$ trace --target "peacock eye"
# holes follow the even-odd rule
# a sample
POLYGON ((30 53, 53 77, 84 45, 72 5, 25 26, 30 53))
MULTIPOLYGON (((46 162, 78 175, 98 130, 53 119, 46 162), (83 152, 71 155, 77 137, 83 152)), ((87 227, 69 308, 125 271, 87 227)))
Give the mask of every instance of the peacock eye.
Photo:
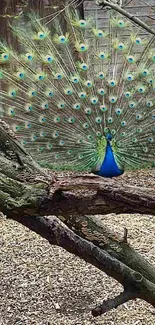
POLYGON ((109 83, 110 88, 111 87, 115 87, 116 85, 116 84, 115 80, 110 80, 109 83))
POLYGON ((97 91, 99 95, 104 96, 105 94, 105 89, 101 88, 102 89, 98 89, 97 91))
POLYGON ((124 94, 126 98, 132 97, 131 96, 131 92, 127 92, 124 94))
POLYGON ((100 105, 100 109, 102 112, 106 112, 107 111, 107 107, 103 105, 100 105))
POLYGON ((116 133, 116 130, 114 129, 111 130, 111 135, 110 134, 111 139, 110 139, 111 141, 113 137, 111 136, 117 134, 116 133))
POLYGON ((33 109, 32 105, 26 105, 25 109, 26 109, 27 112, 34 110, 33 109))
POLYGON ((98 98, 94 97, 92 98, 91 99, 91 103, 93 104, 97 104, 98 100, 98 98))
POLYGON ((7 53, 3 53, 2 52, 1 57, 3 60, 4 61, 10 60, 9 59, 9 54, 7 53))
POLYGON ((127 78, 128 81, 132 81, 133 80, 133 76, 132 75, 128 75, 127 78))
POLYGON ((54 131, 53 134, 53 138, 57 138, 59 136, 59 132, 58 131, 54 131))
POLYGON ((55 117, 54 120, 55 124, 56 123, 60 122, 60 117, 55 117))
POLYGON ((147 107, 152 107, 153 106, 153 102, 152 101, 148 101, 146 104, 147 107))
POLYGON ((133 56, 129 56, 128 55, 127 60, 129 63, 134 63, 135 62, 135 58, 133 56))
POLYGON ((43 81, 45 79, 45 75, 43 74, 36 74, 36 80, 39 81, 43 81))
POLYGON ((92 135, 88 135, 87 138, 88 140, 92 141, 93 140, 93 136, 92 135))
POLYGON ((78 157, 80 160, 83 159, 83 155, 81 154, 79 154, 78 157))
POLYGON ((142 44, 142 39, 140 38, 136 38, 135 41, 136 44, 138 45, 142 44))
POLYGON ((82 92, 78 94, 79 98, 84 99, 86 98, 86 93, 84 92, 82 92))
POLYGON ((154 139, 151 137, 149 137, 148 140, 151 144, 152 143, 154 142, 154 139))
POLYGON ((152 58, 153 61, 155 61, 155 55, 153 55, 152 58))
POLYGON ((73 152, 72 148, 71 150, 70 148, 67 152, 68 155, 71 155, 73 152))
POLYGON ((64 140, 60 140, 59 143, 60 146, 64 146, 65 145, 65 141, 64 140))
POLYGON ((48 62, 52 62, 53 60, 54 59, 50 56, 48 56, 47 59, 48 62))
POLYGON ((74 117, 70 117, 68 120, 69 123, 74 124, 75 122, 75 118, 74 117))
POLYGON ((86 51, 88 48, 86 45, 86 44, 83 43, 79 45, 79 51, 82 52, 86 51))
POLYGON ((89 128, 89 124, 88 123, 84 123, 83 126, 84 129, 88 129, 89 128))
POLYGON ((127 121, 121 121, 121 126, 124 127, 125 127, 127 123, 125 122, 127 121))
POLYGON ((115 111, 117 115, 121 115, 122 111, 121 109, 116 109, 115 111))
POLYGON ((152 85, 154 82, 154 80, 152 79, 148 79, 147 82, 152 85))
POLYGON ((45 93, 47 97, 48 96, 49 97, 53 97, 54 95, 54 91, 50 90, 47 89, 45 93))
POLYGON ((140 120, 142 117, 142 115, 140 114, 136 114, 136 120, 140 120))
POLYGON ((81 104, 79 103, 75 104, 73 106, 74 109, 79 110, 81 108, 81 104))
POLYGON ((65 108, 65 103, 64 102, 60 102, 58 105, 58 108, 63 109, 65 108))
POLYGON ((91 108, 85 108, 85 114, 90 115, 92 111, 91 108))
POLYGON ((113 118, 111 117, 110 116, 107 120, 108 123, 111 124, 113 123, 113 118))
POLYGON ((101 59, 105 59, 106 58, 106 54, 104 52, 100 52, 99 55, 100 60, 101 59))
POLYGON ((137 128, 136 131, 137 133, 141 133, 142 132, 142 128, 137 128))
POLYGON ((55 76, 57 80, 61 80, 63 76, 61 76, 63 75, 58 73, 56 74, 55 75, 55 76))
POLYGON ((38 32, 38 35, 39 39, 44 39, 45 37, 45 33, 41 32, 38 32))
POLYGON ((15 112, 14 109, 11 108, 8 112, 8 115, 15 116, 15 112))
POLYGON ((59 39, 60 43, 65 43, 67 39, 66 38, 65 36, 61 35, 60 37, 59 35, 59 39))
POLYGON ((100 72, 99 75, 99 77, 101 80, 105 78, 105 74, 102 72, 100 72))
POLYGON ((102 30, 95 30, 95 36, 100 37, 98 38, 105 37, 105 32, 102 30))
POLYGON ((81 66, 82 70, 86 71, 88 68, 89 67, 85 64, 82 64, 81 66))
POLYGON ((79 20, 78 25, 78 26, 83 28, 87 26, 87 22, 84 20, 79 20))
POLYGON ((37 140, 37 136, 36 135, 32 135, 31 139, 34 141, 37 140))
POLYGON ((121 50, 123 50, 125 47, 124 43, 119 43, 118 45, 118 49, 121 50))
POLYGON ((13 91, 9 91, 8 95, 10 96, 8 97, 16 97, 17 93, 15 90, 11 90, 13 91))
POLYGON ((139 87, 138 90, 139 93, 144 93, 145 91, 145 87, 141 86, 143 87, 139 87))
POLYGON ((89 88, 92 87, 93 83, 89 80, 85 82, 85 86, 89 88))
POLYGON ((75 83, 79 83, 79 78, 77 77, 72 77, 72 82, 75 83))
POLYGON ((49 107, 49 106, 48 102, 44 102, 41 104, 41 108, 44 109, 48 109, 49 107))
POLYGON ((143 149, 143 152, 147 153, 148 152, 148 148, 147 147, 143 147, 142 151, 143 149))
POLYGON ((109 100, 112 104, 116 103, 117 99, 117 97, 115 96, 111 96, 110 95, 109 100))
POLYGON ((120 27, 124 27, 125 26, 125 22, 122 20, 118 20, 118 26, 120 27))
POLYGON ((102 118, 100 117, 96 117, 95 122, 98 124, 102 123, 102 118))
POLYGON ((129 108, 135 108, 136 105, 135 102, 130 102, 129 104, 129 108))
POLYGON ((142 75, 144 76, 148 76, 149 74, 149 70, 146 69, 142 71, 142 75))
POLYGON ((65 92, 66 95, 72 95, 73 92, 72 89, 66 89, 65 92))

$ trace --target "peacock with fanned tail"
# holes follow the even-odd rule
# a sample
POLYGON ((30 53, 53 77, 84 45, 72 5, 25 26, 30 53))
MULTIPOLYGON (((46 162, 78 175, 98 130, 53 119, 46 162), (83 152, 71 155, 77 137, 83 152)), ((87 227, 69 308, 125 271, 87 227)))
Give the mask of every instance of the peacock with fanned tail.
POLYGON ((7 124, 14 133, 20 147, 32 157, 40 166, 50 168, 54 170, 81 171, 93 172, 104 177, 112 177, 121 175, 126 170, 155 167, 155 41, 153 36, 141 35, 141 28, 135 25, 118 13, 109 11, 108 27, 103 30, 99 29, 96 21, 90 17, 85 20, 80 18, 76 10, 70 7, 63 11, 52 20, 52 26, 48 27, 48 24, 34 14, 29 15, 29 21, 26 26, 22 23, 12 27, 12 31, 19 40, 20 48, 18 52, 4 42, 0 42, 0 95, 1 105, 0 112, 2 121, 7 124))

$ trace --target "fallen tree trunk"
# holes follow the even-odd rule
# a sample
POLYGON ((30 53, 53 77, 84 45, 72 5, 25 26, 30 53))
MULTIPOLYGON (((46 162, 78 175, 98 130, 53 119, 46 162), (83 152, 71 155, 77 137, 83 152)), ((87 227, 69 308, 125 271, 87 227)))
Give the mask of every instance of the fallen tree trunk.
POLYGON ((83 215, 87 215, 115 213, 138 213, 155 215, 155 188, 145 188, 122 184, 122 181, 109 180, 94 176, 71 176, 59 177, 55 180, 49 179, 41 181, 36 184, 30 184, 17 181, 4 175, 0 174, 0 188, 1 192, 0 197, 1 211, 8 215, 20 214, 31 215, 53 214, 57 216, 60 215, 72 215, 76 216, 83 215), (85 196, 84 194, 80 191, 85 191, 85 196))

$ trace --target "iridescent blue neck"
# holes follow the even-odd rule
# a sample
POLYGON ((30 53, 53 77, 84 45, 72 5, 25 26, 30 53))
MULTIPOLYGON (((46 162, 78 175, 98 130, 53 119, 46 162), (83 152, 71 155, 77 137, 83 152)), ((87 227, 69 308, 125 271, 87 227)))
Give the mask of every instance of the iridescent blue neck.
POLYGON ((115 160, 114 154, 111 146, 110 141, 112 139, 111 135, 110 135, 106 137, 107 139, 107 143, 105 155, 104 159, 99 172, 98 175, 104 177, 108 177, 110 178, 119 176, 125 172, 119 168, 115 160))

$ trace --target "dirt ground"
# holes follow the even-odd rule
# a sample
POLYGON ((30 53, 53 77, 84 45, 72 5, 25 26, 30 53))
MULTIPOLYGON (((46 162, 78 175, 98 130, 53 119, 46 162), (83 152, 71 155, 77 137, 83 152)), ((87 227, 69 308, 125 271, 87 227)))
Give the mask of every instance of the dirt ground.
MULTIPOLYGON (((97 303, 101 303, 103 299, 116 295, 122 288, 116 281, 108 277, 102 272, 71 254, 60 248, 50 246, 48 242, 19 224, 13 221, 1 218, 0 222, 1 230, 1 266, 0 303, 1 320, 0 325, 102 325, 100 324, 109 325, 151 325, 155 324, 155 310, 148 304, 139 300, 129 302, 112 311, 101 317, 95 319, 91 315, 91 310, 97 303)), ((118 229, 122 233, 125 226, 129 231, 129 243, 133 246, 152 263, 155 264, 155 218, 147 215, 112 215, 102 216, 97 216, 112 229, 118 229)))

